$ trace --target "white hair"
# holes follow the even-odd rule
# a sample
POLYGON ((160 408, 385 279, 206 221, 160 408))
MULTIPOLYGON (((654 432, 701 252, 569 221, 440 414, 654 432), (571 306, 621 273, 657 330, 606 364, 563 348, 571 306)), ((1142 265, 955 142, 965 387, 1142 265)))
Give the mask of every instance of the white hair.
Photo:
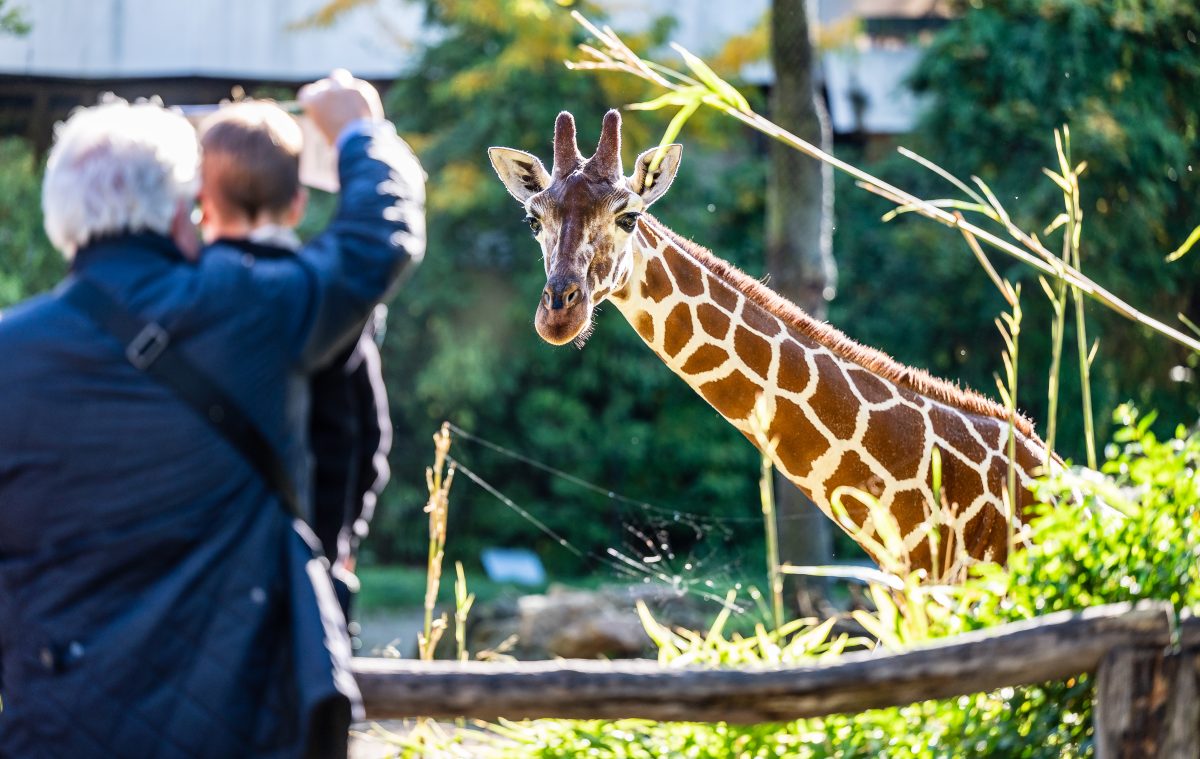
POLYGON ((192 202, 197 194, 199 152, 195 131, 183 116, 148 101, 133 104, 109 94, 96 106, 78 109, 65 121, 56 125, 54 145, 49 156, 42 188, 44 226, 51 243, 68 258, 95 238, 118 233, 148 231, 169 235, 179 204, 192 202))

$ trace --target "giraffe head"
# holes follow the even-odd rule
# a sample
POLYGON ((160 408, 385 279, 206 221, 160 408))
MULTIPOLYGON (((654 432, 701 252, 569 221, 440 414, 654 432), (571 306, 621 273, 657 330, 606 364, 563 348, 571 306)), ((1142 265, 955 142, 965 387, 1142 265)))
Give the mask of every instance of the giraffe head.
POLYGON ((534 155, 510 148, 489 148, 490 161, 507 189, 525 207, 525 218, 542 249, 547 279, 534 319, 538 334, 548 342, 558 346, 574 341, 581 346, 590 332, 594 307, 627 284, 632 267, 632 241, 639 214, 666 192, 678 169, 682 147, 676 143, 665 147, 659 164, 651 170, 656 148, 638 156, 633 176, 626 178, 622 170, 620 148, 620 114, 612 109, 604 116, 600 141, 593 157, 584 159, 577 146, 574 120, 568 112, 559 113, 555 126, 552 169, 549 173, 534 155))

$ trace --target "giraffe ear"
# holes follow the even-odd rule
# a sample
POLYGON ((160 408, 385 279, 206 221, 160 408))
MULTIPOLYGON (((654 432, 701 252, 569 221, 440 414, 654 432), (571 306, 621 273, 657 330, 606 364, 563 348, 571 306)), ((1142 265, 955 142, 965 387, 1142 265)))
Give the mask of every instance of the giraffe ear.
POLYGON ((508 190, 522 204, 535 194, 547 188, 551 180, 550 176, 538 158, 524 151, 500 147, 490 147, 488 153, 495 171, 508 190))
POLYGON ((653 148, 640 154, 637 159, 633 176, 628 180, 629 188, 642 197, 644 203, 648 206, 662 196, 670 186, 680 165, 682 149, 681 144, 670 144, 661 148, 663 154, 656 168, 650 172, 650 166, 660 148, 653 148))

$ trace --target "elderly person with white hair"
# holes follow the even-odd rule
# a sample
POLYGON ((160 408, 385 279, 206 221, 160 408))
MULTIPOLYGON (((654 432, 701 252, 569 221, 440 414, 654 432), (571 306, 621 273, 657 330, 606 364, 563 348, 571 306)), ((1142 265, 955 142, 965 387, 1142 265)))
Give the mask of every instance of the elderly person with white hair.
POLYGON ((197 190, 197 141, 185 119, 156 105, 112 100, 78 112, 59 127, 43 181, 46 233, 72 264, 63 285, 0 314, 0 593, 0 757, 127 757, 345 756, 348 722, 362 708, 348 668, 349 647, 329 581, 300 520, 299 484, 285 462, 298 445, 295 390, 308 372, 358 334, 373 307, 424 252, 423 176, 415 159, 381 116, 377 93, 363 82, 341 75, 308 86, 300 96, 316 126, 339 148, 340 205, 328 228, 293 257, 266 260, 220 247, 201 253, 191 218, 197 190))

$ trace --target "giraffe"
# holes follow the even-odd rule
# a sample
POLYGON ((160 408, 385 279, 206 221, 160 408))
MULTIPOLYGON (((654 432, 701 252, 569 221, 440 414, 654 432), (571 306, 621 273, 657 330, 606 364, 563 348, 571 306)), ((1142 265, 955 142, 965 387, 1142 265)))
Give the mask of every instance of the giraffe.
POLYGON ((609 300, 664 363, 771 459, 780 472, 830 517, 837 497, 860 537, 878 534, 864 492, 890 513, 900 529, 905 565, 950 580, 974 560, 1006 561, 1010 535, 1032 498, 1027 488, 1038 467, 1054 458, 1023 416, 1011 420, 1020 490, 1010 526, 1006 498, 1010 420, 1006 409, 983 396, 904 365, 820 322, 706 249, 674 233, 645 210, 670 188, 683 154, 679 144, 666 146, 656 166, 654 148, 639 154, 631 178, 623 175, 620 152, 620 114, 613 109, 604 116, 597 152, 587 160, 578 151, 573 117, 565 111, 556 118, 551 172, 532 154, 500 146, 489 149, 490 161, 507 189, 525 208, 525 218, 542 250, 547 279, 533 322, 540 337, 553 345, 585 345, 597 304, 609 300), (941 463, 940 498, 934 498, 932 466, 936 447, 941 463))

